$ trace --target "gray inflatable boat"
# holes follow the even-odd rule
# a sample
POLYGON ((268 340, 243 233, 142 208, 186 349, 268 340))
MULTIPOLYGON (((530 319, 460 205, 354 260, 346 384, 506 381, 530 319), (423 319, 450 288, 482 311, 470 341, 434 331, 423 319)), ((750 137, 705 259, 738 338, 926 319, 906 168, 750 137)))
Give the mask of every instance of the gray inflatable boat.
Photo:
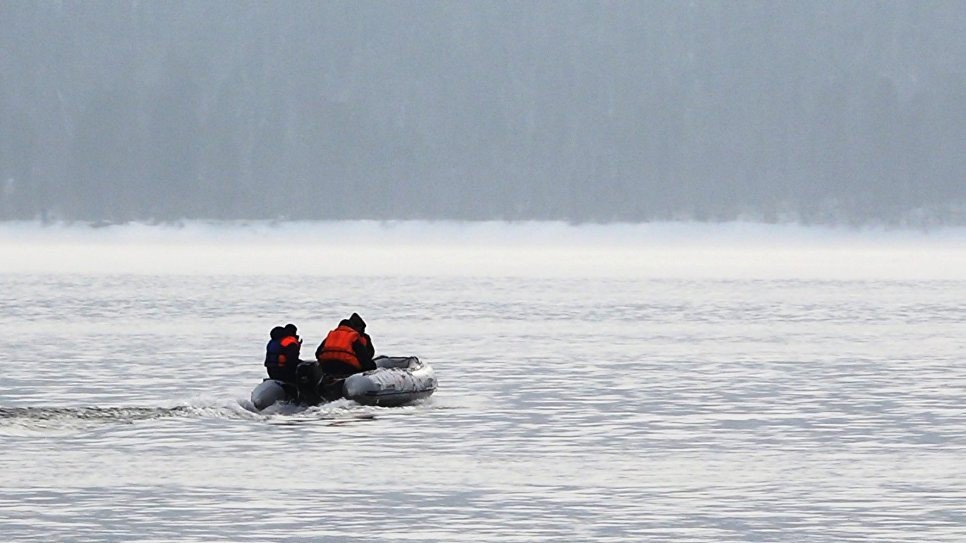
POLYGON ((422 362, 416 356, 400 357, 379 356, 374 359, 377 369, 350 375, 344 378, 327 376, 318 369, 318 364, 313 361, 302 362, 297 369, 298 383, 292 384, 267 378, 252 391, 251 401, 255 409, 260 411, 278 402, 284 402, 314 405, 341 398, 345 398, 364 405, 398 406, 431 396, 435 392, 437 384, 435 373, 431 366, 422 362))

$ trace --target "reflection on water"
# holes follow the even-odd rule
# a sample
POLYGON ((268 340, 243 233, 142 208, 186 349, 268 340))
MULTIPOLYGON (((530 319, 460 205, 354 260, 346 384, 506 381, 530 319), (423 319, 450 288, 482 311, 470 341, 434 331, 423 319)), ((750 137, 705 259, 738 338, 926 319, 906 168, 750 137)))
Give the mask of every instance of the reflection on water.
POLYGON ((961 405, 966 388, 966 281, 699 281, 557 278, 287 278, 268 285, 264 277, 63 276, 0 276, 0 350, 3 354, 0 395, 0 533, 16 541, 148 540, 477 541, 966 541, 966 415, 961 405), (429 400, 399 408, 365 407, 344 400, 312 408, 281 406, 262 413, 251 412, 247 394, 262 379, 262 350, 271 326, 296 321, 311 353, 325 331, 354 309, 365 315, 379 353, 418 356, 435 367, 441 386, 429 400))

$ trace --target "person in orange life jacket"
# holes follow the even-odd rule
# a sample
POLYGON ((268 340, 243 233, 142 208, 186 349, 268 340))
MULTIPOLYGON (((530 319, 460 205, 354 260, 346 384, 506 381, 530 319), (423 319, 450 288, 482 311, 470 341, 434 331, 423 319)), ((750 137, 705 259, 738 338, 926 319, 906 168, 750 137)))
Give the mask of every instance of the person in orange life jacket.
POLYGON ((284 327, 274 327, 270 334, 271 339, 266 347, 266 355, 265 364, 269 378, 294 383, 296 379, 295 372, 300 360, 300 348, 302 343, 297 334, 297 327, 293 324, 289 324, 284 327))
POLYGON ((316 358, 319 362, 320 369, 325 373, 331 375, 346 375, 376 369, 376 365, 373 361, 374 349, 370 336, 365 333, 366 323, 357 313, 353 313, 348 319, 343 319, 335 330, 330 331, 326 337, 316 350, 316 358))

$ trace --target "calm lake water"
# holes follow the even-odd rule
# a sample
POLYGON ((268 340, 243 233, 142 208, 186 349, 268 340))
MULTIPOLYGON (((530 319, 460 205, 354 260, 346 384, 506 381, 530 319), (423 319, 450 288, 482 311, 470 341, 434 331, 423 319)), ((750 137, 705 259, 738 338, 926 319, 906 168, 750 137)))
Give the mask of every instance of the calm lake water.
POLYGON ((343 276, 60 274, 0 273, 0 533, 6 541, 796 541, 966 541, 966 280, 676 279, 619 277, 343 276), (324 333, 352 310, 366 317, 378 354, 418 356, 435 367, 440 387, 430 400, 402 408, 369 408, 345 401, 303 410, 287 408, 260 415, 247 410, 249 391, 263 378, 263 350, 271 326, 296 322, 310 354, 324 333))

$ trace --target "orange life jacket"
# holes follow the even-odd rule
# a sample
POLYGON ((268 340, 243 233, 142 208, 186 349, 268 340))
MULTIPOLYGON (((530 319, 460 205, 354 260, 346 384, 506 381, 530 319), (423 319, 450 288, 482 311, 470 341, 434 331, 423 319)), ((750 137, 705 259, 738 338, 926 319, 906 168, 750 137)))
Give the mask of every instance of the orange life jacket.
POLYGON ((354 344, 358 341, 363 345, 367 343, 365 337, 355 330, 348 326, 340 326, 329 332, 324 342, 324 347, 317 357, 318 361, 327 360, 333 360, 345 363, 357 369, 361 370, 362 366, 353 348, 354 344))
MULTIPOLYGON (((288 336, 280 340, 280 344, 283 350, 289 347, 293 344, 297 344, 298 340, 295 336, 288 336)), ((287 356, 281 352, 277 357, 279 367, 284 367, 287 361, 287 356)))

